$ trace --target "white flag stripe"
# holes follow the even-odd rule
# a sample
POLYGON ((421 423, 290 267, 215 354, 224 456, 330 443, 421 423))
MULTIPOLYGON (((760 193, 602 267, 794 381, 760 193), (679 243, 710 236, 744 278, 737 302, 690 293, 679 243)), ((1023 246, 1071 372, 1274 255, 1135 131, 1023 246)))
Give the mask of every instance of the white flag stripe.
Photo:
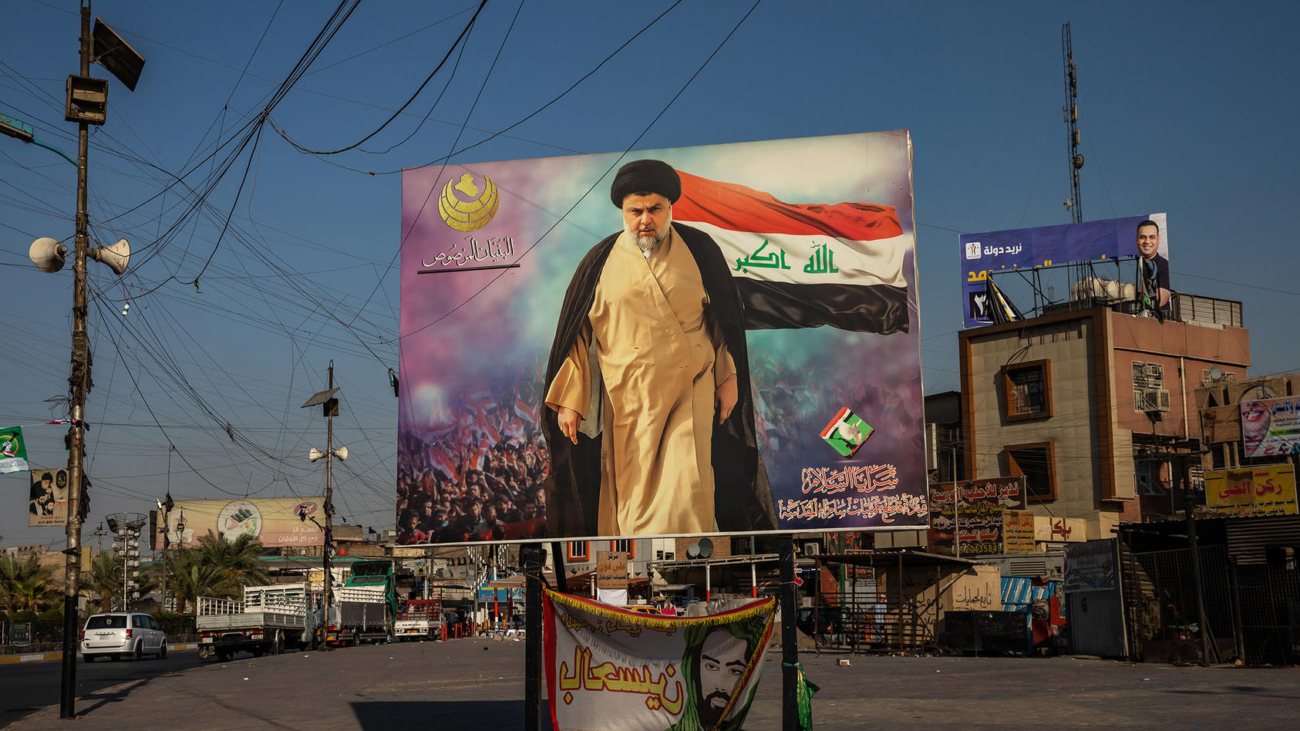
POLYGON ((769 234, 733 231, 712 224, 684 220, 679 222, 709 234, 722 250, 733 277, 745 277, 762 281, 808 284, 845 284, 865 286, 880 285, 907 287, 903 271, 904 256, 913 246, 913 235, 905 234, 897 237, 872 241, 860 241, 816 235, 769 234), (837 272, 811 273, 804 270, 821 245, 828 245, 828 251, 833 254, 833 267, 837 272), (772 262, 778 262, 783 251, 786 269, 761 266, 770 254, 776 257, 772 262), (751 265, 747 266, 742 262, 738 270, 737 262, 748 257, 751 265))

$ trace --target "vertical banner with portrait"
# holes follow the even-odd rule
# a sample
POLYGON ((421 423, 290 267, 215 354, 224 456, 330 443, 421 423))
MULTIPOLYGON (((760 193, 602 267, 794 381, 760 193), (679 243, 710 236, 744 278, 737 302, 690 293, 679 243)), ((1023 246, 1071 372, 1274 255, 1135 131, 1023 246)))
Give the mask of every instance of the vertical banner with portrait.
POLYGON ((1168 307, 1169 292, 1167 217, 1164 213, 1050 226, 959 235, 964 326, 970 328, 993 324, 992 302, 987 293, 986 281, 989 275, 1011 270, 1123 257, 1140 257, 1143 275, 1152 283, 1154 303, 1161 308, 1168 307))
POLYGON ((909 132, 880 133, 408 169, 403 175, 400 402, 397 516, 400 544, 664 535, 918 528, 928 524, 909 132), (610 189, 618 171, 630 161, 666 162, 680 196, 669 209, 671 235, 660 249, 639 251, 610 189), (660 483, 701 485, 628 496, 608 459, 645 440, 660 440, 667 470, 689 471, 688 479, 660 483), (616 285, 619 322, 635 356, 617 362, 593 323, 616 285), (556 391, 573 385, 569 404, 582 420, 578 433, 566 439, 557 425, 556 391), (715 426, 711 422, 722 402, 699 392, 723 394, 730 378, 737 389, 735 412, 715 426), (656 415, 680 408, 689 410, 685 423, 656 415))
POLYGON ((65 526, 67 522, 69 474, 68 469, 43 469, 32 467, 30 471, 31 482, 29 493, 29 502, 28 527, 65 526))

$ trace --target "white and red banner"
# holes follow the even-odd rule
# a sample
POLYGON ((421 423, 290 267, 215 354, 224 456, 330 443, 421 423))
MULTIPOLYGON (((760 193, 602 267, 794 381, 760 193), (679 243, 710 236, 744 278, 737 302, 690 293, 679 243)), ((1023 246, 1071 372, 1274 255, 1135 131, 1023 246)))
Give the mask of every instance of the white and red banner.
POLYGON ((759 600, 735 610, 703 617, 659 616, 636 613, 546 589, 543 624, 548 694, 554 728, 558 731, 734 731, 741 729, 758 686, 762 663, 775 621, 775 599, 759 600))

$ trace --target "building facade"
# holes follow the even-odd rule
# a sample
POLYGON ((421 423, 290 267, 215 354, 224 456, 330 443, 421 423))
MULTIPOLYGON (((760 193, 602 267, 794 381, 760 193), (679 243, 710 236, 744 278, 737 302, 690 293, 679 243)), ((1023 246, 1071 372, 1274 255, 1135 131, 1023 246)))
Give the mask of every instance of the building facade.
POLYGON ((1249 332, 1241 324, 1240 303, 1181 295, 1183 315, 1162 321, 1102 306, 1060 311, 1025 320, 963 331, 959 336, 963 454, 966 479, 1025 475, 1031 510, 1040 517, 1085 519, 1088 539, 1111 537, 1117 523, 1167 517, 1175 508, 1173 497, 1194 475, 1184 468, 1201 449, 1196 392, 1215 372, 1223 378, 1244 379, 1250 362, 1249 332))

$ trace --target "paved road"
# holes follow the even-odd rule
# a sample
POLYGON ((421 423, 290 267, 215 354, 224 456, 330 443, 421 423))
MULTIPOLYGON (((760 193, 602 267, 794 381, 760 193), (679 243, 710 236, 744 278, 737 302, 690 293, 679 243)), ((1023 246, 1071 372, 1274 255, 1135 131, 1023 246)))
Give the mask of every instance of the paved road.
MULTIPOLYGON (((60 701, 61 662, 57 660, 0 664, 0 727, 10 724, 30 713, 60 701)), ((200 664, 196 650, 184 651, 169 651, 167 658, 161 661, 148 657, 138 662, 127 660, 117 662, 101 659, 89 664, 79 661, 76 672, 78 696, 85 696, 100 690, 128 682, 192 668, 200 664)))
MULTIPOLYGON (((838 729, 942 729, 1061 728, 1294 729, 1300 714, 1300 670, 1178 667, 1068 658, 851 657, 848 668, 837 665, 838 656, 800 653, 809 678, 822 686, 814 701, 815 727, 838 729)), ((186 731, 391 731, 395 729, 445 728, 466 731, 522 728, 524 643, 473 640, 440 643, 399 644, 236 660, 123 684, 80 701, 77 731, 117 731, 146 728, 139 719, 180 718, 186 731)), ((762 683, 746 726, 749 731, 780 728, 780 660, 774 652, 764 664, 762 683)), ((55 708, 39 711, 16 723, 11 731, 67 731, 55 708)), ((131 666, 80 666, 104 672, 126 672, 131 666)))

